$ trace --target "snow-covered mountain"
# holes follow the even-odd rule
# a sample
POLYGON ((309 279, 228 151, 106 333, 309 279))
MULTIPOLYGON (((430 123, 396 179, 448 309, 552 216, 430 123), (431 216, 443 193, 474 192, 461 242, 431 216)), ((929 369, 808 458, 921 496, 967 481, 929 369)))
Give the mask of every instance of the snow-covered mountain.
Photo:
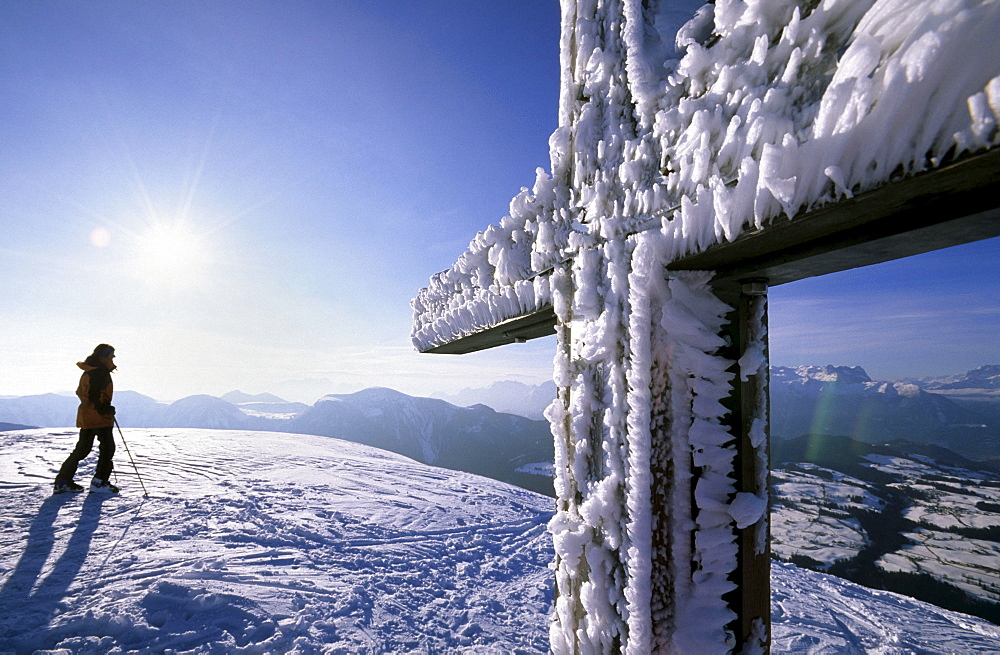
MULTIPOLYGON (((62 427, 75 425, 77 409, 80 402, 75 395, 50 394, 44 394, 0 399, 0 421, 43 427, 62 427)), ((165 417, 169 412, 169 404, 163 403, 133 391, 121 390, 115 392, 114 403, 119 414, 128 417, 129 425, 140 427, 165 426, 165 417)))
POLYGON ((499 412, 509 413, 537 420, 542 420, 544 411, 556 396, 556 388, 554 382, 548 381, 538 385, 530 385, 514 381, 501 381, 484 388, 467 388, 456 394, 440 394, 435 396, 458 406, 471 406, 477 404, 484 404, 499 412))
MULTIPOLYGON (((151 496, 145 499, 128 466, 119 461, 122 495, 48 495, 50 481, 75 438, 75 431, 44 429, 0 433, 0 486, 6 494, 0 533, 0 651, 31 653, 38 650, 90 653, 140 652, 545 653, 553 597, 550 564, 554 553, 545 526, 553 512, 552 499, 478 476, 424 465, 385 451, 322 437, 274 433, 130 428, 125 433, 151 496)), ((992 653, 1000 650, 1000 627, 885 591, 872 591, 837 578, 775 562, 772 575, 773 653, 992 653)))
POLYGON ((913 383, 873 381, 861 367, 806 366, 800 367, 772 367, 770 382, 771 408, 771 434, 773 438, 788 439, 810 434, 820 434, 850 437, 858 441, 876 443, 898 439, 942 446, 971 459, 980 460, 995 458, 1000 451, 1000 427, 983 412, 957 402, 943 395, 926 391, 913 383))
POLYGON ((185 427, 196 426, 205 428, 224 429, 245 429, 254 427, 254 420, 232 404, 218 398, 207 395, 197 395, 181 399, 167 406, 159 420, 157 427, 185 427))
POLYGON ((265 393, 251 395, 238 391, 232 391, 220 397, 224 401, 236 405, 244 415, 260 418, 284 420, 293 418, 310 408, 308 404, 287 401, 273 394, 265 393))
POLYGON ((923 381, 926 389, 939 391, 946 390, 1000 390, 1000 365, 984 365, 963 375, 945 378, 929 379, 923 381))
POLYGON ((273 403, 282 404, 288 402, 278 396, 268 393, 252 394, 248 394, 238 390, 234 390, 223 395, 220 398, 225 401, 237 405, 252 403, 273 403))
POLYGON ((442 400, 412 397, 390 389, 374 388, 352 394, 327 396, 306 411, 287 422, 282 429, 292 432, 336 437, 398 453, 424 463, 475 473, 552 495, 551 473, 539 475, 533 464, 551 464, 554 456, 553 440, 547 423, 509 414, 498 413, 487 406, 457 407, 442 400))
POLYGON ((79 400, 75 397, 49 393, 19 397, 13 397, 0 399, 0 421, 7 423, 35 426, 56 426, 75 425, 76 416, 79 400))

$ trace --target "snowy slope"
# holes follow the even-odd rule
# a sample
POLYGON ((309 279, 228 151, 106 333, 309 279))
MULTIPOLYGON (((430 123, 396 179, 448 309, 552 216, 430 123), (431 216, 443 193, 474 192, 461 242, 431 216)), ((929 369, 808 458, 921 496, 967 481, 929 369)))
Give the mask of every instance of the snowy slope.
MULTIPOLYGON (((75 438, 75 430, 43 429, 0 433, 0 488, 5 492, 0 534, 0 652, 65 648, 74 653, 175 652, 314 653, 382 653, 405 652, 543 653, 548 650, 552 547, 545 526, 552 515, 550 498, 469 474, 429 467, 390 453, 330 438, 275 433, 132 429, 125 433, 152 496, 145 500, 122 451, 118 458, 123 495, 110 498, 92 495, 48 496, 49 480, 75 438)), ((774 566, 775 653, 985 653, 1000 650, 1000 627, 885 592, 873 592, 841 580, 778 563, 774 566)))
POLYGON ((547 565, 551 559, 545 527, 552 499, 468 474, 427 467, 386 452, 319 436, 189 430, 129 430, 126 435, 152 496, 144 500, 136 480, 124 477, 125 452, 118 459, 124 495, 105 500, 95 495, 47 495, 49 481, 75 439, 69 429, 0 434, 0 486, 5 490, 0 570, 0 651, 65 647, 76 653, 134 649, 221 652, 461 652, 544 652, 547 642, 546 615, 553 598, 547 565))

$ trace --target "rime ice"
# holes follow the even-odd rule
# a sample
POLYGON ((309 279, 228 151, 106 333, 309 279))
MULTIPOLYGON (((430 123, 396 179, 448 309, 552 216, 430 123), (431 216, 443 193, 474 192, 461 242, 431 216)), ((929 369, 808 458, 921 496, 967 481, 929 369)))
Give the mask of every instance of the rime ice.
MULTIPOLYGON (((731 616, 721 598, 732 586, 727 577, 735 565, 734 527, 762 523, 764 499, 735 492, 732 473, 734 451, 720 422, 734 362, 721 357, 718 333, 726 310, 708 289, 709 274, 666 275, 668 262, 803 212, 935 167, 966 153, 995 147, 1000 139, 1000 1, 826 0, 817 3, 786 0, 720 0, 713 5, 565 0, 563 4, 561 124, 550 140, 551 176, 539 169, 534 183, 511 202, 509 215, 477 236, 452 268, 435 276, 414 301, 413 344, 423 351, 535 310, 554 307, 560 326, 554 377, 562 392, 548 413, 555 435, 558 513, 549 526, 555 539, 559 596, 550 638, 555 652, 727 652, 733 645, 724 627, 731 616), (651 570, 652 552, 668 547, 676 569, 660 580, 651 570), (684 493, 689 459, 699 473, 693 501, 684 493), (670 507, 667 526, 654 524, 651 503, 670 507), (670 434, 666 445, 651 438, 654 430, 670 434), (654 399, 653 387, 670 389, 666 398, 654 399)), ((739 356, 739 376, 745 381, 766 364, 761 341, 739 356)), ((752 438, 760 456, 766 410, 759 406, 752 438)))

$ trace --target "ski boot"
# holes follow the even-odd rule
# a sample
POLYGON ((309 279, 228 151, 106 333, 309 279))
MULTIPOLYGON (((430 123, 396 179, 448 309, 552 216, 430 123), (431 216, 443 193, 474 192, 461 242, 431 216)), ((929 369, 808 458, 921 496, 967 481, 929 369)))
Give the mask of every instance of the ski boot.
POLYGON ((70 492, 76 493, 77 492, 82 492, 84 488, 72 480, 56 480, 53 487, 53 494, 58 494, 70 492))
POLYGON ((102 493, 113 494, 119 492, 119 488, 111 483, 107 480, 102 480, 96 477, 94 477, 91 482, 90 488, 90 492, 95 493, 102 493))

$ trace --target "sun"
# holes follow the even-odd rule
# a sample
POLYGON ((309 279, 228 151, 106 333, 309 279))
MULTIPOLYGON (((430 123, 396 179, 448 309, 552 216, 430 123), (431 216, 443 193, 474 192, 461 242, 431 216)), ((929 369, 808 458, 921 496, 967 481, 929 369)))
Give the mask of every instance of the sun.
POLYGON ((160 286, 177 288, 189 286, 196 281, 203 270, 206 256, 204 238, 185 224, 179 222, 155 224, 137 238, 137 267, 139 276, 146 282, 160 286))

